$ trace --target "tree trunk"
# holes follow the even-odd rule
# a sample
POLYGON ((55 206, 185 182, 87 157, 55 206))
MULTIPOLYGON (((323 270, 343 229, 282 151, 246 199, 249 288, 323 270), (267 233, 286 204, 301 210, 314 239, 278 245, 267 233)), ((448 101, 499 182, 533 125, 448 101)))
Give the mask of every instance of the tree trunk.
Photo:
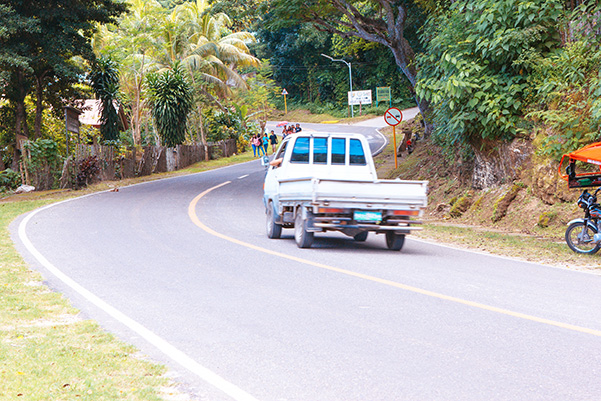
POLYGON ((44 110, 43 103, 43 90, 44 82, 47 72, 45 72, 38 76, 35 77, 36 91, 36 108, 35 112, 34 135, 34 139, 37 139, 41 137, 41 130, 43 110, 44 110))
POLYGON ((199 116, 199 126, 201 135, 201 139, 202 143, 204 149, 205 161, 209 161, 208 143, 207 142, 206 135, 204 129, 204 125, 201 106, 199 104, 198 108, 199 116))
MULTIPOLYGON (((318 11, 307 6, 305 18, 321 29, 345 38, 358 37, 366 41, 378 43, 387 47, 393 54, 396 64, 409 81, 413 94, 417 81, 417 72, 415 60, 415 53, 404 35, 404 31, 407 14, 406 6, 399 2, 391 0, 382 0, 377 2, 381 8, 378 17, 374 18, 370 15, 362 14, 362 9, 357 7, 351 2, 336 0, 330 0, 326 2, 346 17, 349 21, 330 20, 319 15, 318 11)), ((423 99, 415 98, 425 123, 425 136, 429 135, 433 129, 431 107, 429 103, 423 99)))
POLYGON ((39 139, 42 135, 42 113, 44 112, 44 108, 42 100, 43 92, 42 86, 43 78, 35 77, 35 96, 36 94, 35 103, 35 122, 33 126, 33 135, 34 139, 39 139))
POLYGON ((428 136, 433 130, 431 107, 430 103, 426 100, 417 96, 415 92, 415 86, 417 83, 417 75, 418 71, 415 67, 415 55, 408 41, 403 37, 400 44, 396 45, 394 44, 389 47, 393 54, 397 65, 405 77, 409 80, 411 93, 413 94, 423 119, 425 128, 424 136, 428 136))
POLYGON ((30 137, 27 122, 25 99, 27 92, 25 81, 25 73, 21 70, 16 73, 17 76, 18 98, 14 100, 15 106, 15 143, 12 167, 16 172, 18 169, 21 153, 17 148, 17 135, 22 135, 28 138, 30 137))

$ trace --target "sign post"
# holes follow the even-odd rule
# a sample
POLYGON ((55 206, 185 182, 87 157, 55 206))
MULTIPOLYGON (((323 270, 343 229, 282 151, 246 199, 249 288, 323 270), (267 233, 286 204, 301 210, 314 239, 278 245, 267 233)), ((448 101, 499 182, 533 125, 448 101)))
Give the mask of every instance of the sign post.
POLYGON ((79 131, 80 125, 79 116, 83 112, 71 106, 64 106, 65 118, 65 128, 66 138, 67 154, 67 158, 69 155, 69 132, 75 133, 79 135, 79 131))
POLYGON ((68 176, 69 184, 71 184, 71 178, 72 178, 70 166, 69 153, 70 153, 69 146, 69 132, 77 134, 79 139, 80 126, 79 115, 82 114, 82 111, 73 107, 66 106, 64 107, 65 123, 66 144, 67 164, 68 176))
POLYGON ((391 92, 390 87, 377 87, 376 90, 376 106, 377 108, 379 102, 384 101, 388 101, 389 103, 389 107, 391 107, 391 92))
POLYGON ((398 168, 397 154, 396 137, 396 132, 395 128, 401 122, 403 118, 401 110, 395 107, 391 107, 385 112, 384 116, 385 122, 389 125, 393 127, 394 150, 395 168, 398 168))
POLYGON ((286 89, 283 89, 282 94, 284 96, 285 108, 285 114, 287 114, 287 107, 286 96, 288 95, 288 91, 287 93, 286 89))

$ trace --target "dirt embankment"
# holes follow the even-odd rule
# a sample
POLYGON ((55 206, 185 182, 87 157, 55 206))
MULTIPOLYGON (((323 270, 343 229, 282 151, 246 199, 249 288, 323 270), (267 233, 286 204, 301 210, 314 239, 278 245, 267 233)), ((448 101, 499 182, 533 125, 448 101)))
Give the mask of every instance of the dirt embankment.
MULTIPOLYGON (((555 241, 562 241, 566 223, 582 214, 574 202, 579 194, 579 190, 569 190, 566 183, 558 175, 556 162, 545 161, 535 156, 531 142, 521 139, 506 145, 504 150, 511 162, 501 184, 484 189, 477 189, 474 165, 477 161, 473 158, 465 158, 459 154, 445 155, 441 147, 424 138, 419 120, 397 126, 396 133, 398 144, 409 133, 413 134, 414 151, 410 154, 405 150, 400 153, 398 160, 398 168, 394 168, 394 154, 391 146, 376 159, 379 177, 386 178, 429 180, 429 204, 426 214, 426 221, 443 224, 466 225, 497 231, 533 235, 555 241)), ((388 128, 383 131, 392 137, 392 130, 388 128)))

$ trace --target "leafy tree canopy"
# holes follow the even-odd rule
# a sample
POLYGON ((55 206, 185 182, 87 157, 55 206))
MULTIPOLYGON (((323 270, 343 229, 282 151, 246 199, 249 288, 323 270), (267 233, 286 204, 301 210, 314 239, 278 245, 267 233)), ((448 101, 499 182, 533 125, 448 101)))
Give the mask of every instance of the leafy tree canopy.
POLYGON ((545 53, 559 45, 560 37, 557 27, 557 21, 562 14, 562 4, 557 0, 544 0, 536 2, 520 2, 516 5, 514 0, 464 0, 455 2, 449 12, 433 17, 423 31, 423 35, 426 40, 426 53, 419 59, 420 71, 417 89, 419 95, 432 102, 434 109, 435 124, 438 137, 449 145, 458 142, 467 142, 475 146, 485 139, 511 138, 517 133, 522 115, 529 71, 523 59, 524 55, 533 52, 545 53))

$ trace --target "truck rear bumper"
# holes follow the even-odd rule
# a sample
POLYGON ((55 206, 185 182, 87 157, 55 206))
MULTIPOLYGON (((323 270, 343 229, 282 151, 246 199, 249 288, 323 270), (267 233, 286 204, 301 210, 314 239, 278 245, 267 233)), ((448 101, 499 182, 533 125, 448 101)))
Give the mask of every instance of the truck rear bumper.
MULTIPOLYGON (((371 231, 380 232, 393 231, 399 233, 409 233, 412 231, 422 230, 424 228, 407 225, 386 225, 364 224, 338 224, 314 222, 308 229, 314 228, 315 231, 327 230, 342 231, 356 230, 361 231, 371 231)), ((414 224, 421 224, 418 222, 411 222, 414 224)))

